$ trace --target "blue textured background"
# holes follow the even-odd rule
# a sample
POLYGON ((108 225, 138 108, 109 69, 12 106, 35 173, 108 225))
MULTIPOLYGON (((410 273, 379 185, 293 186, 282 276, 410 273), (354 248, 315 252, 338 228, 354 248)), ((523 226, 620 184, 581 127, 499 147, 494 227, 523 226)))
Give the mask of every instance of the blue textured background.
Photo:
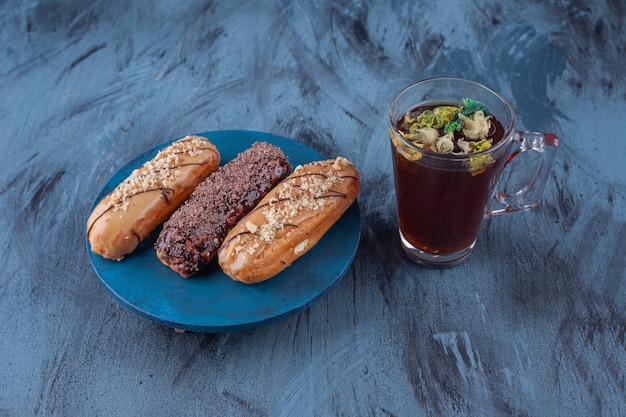
POLYGON ((0 0, 0 260, 0 416, 93 415, 340 416, 626 416, 626 186, 623 141, 626 106, 626 4, 622 0, 436 1, 229 1, 147 2, 19 1, 0 0), (93 199, 109 177, 134 156, 158 144, 189 133, 224 129, 263 130, 299 140, 330 156, 343 155, 357 163, 362 172, 361 206, 363 231, 359 253, 345 279, 313 307, 297 315, 258 329, 224 334, 178 334, 129 312, 109 296, 91 269, 84 242, 85 224, 93 199), (456 269, 433 270, 416 267, 397 252, 395 208, 385 110, 394 93, 411 82, 435 75, 458 75, 486 83, 511 99, 522 128, 556 132, 563 140, 541 207, 534 211, 489 219, 484 224, 473 256, 456 269))

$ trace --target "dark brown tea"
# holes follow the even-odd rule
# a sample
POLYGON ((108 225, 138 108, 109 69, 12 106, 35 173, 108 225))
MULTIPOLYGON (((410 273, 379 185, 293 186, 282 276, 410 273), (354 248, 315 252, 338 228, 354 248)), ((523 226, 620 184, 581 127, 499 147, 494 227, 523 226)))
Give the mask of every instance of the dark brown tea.
MULTIPOLYGON (((473 246, 489 201, 493 195, 498 178, 506 161, 504 156, 495 158, 489 153, 482 152, 499 142, 504 137, 504 128, 493 115, 489 115, 482 136, 475 134, 468 129, 440 127, 435 123, 422 132, 411 125, 426 110, 431 112, 438 108, 459 105, 456 103, 438 103, 414 108, 397 121, 396 126, 403 136, 411 140, 422 152, 407 150, 407 146, 396 142, 392 147, 400 229, 405 239, 418 250, 440 255, 453 254, 473 246), (432 134, 433 139, 423 138, 423 134, 432 134), (434 132, 427 129, 437 129, 438 138, 434 138, 434 132), (444 145, 439 146, 443 140, 448 140, 444 145)), ((471 127, 472 122, 462 117, 464 127, 471 127)), ((508 149, 500 153, 507 156, 508 149)), ((489 112, 485 109, 480 117, 489 112)))

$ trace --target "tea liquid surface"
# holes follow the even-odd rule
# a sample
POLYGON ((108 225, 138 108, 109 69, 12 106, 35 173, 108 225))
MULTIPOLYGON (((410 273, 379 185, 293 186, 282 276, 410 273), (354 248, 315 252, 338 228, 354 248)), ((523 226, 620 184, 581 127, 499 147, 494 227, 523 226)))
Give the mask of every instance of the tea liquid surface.
MULTIPOLYGON (((416 160, 411 160, 394 149, 393 156, 400 228, 405 238, 417 249, 437 254, 450 254, 464 250, 475 242, 488 202, 492 198, 499 175, 506 161, 506 157, 501 157, 478 174, 459 167, 460 162, 451 162, 450 168, 428 166, 426 157, 416 160)), ((492 116, 492 127, 491 138, 494 144, 502 140, 505 132, 500 122, 492 116)), ((425 109, 432 109, 443 104, 437 103, 430 106, 423 106, 412 109, 411 112, 418 112, 425 109)), ((398 130, 406 132, 404 117, 397 121, 398 130)), ((435 155, 439 157, 454 157, 454 155, 435 155)), ((462 137, 462 133, 455 132, 455 136, 462 137)))

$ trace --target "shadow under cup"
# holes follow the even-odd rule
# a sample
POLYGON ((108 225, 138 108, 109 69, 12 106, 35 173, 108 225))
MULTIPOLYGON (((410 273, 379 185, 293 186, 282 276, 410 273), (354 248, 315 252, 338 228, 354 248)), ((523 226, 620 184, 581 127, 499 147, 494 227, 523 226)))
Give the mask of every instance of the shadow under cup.
POLYGON ((416 83, 399 92, 391 102, 388 115, 397 203, 401 246, 411 259, 432 266, 452 266, 464 260, 471 252, 475 244, 481 224, 496 189, 497 184, 507 160, 515 135, 515 115, 507 101, 496 92, 476 82, 454 78, 437 78, 416 83), (447 104, 457 105, 464 98, 470 98, 485 104, 490 113, 500 122, 504 130, 502 139, 485 151, 467 155, 441 154, 420 148, 401 134, 398 129, 398 121, 403 118, 405 113, 417 107, 447 104))

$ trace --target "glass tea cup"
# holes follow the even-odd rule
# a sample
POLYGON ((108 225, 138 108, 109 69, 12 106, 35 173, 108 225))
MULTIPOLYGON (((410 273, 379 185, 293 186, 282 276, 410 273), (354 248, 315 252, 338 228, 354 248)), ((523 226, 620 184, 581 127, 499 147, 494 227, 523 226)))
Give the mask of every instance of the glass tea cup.
MULTIPOLYGON (((412 84, 398 93, 391 102, 388 113, 401 246, 411 259, 430 266, 452 266, 462 261, 472 252, 483 219, 487 216, 533 209, 539 204, 560 140, 553 134, 516 131, 515 126, 515 115, 509 103, 497 92, 477 82, 459 78, 442 77, 429 79, 412 84), (519 155, 528 151, 535 152, 532 169, 525 177, 521 189, 511 193, 497 191, 499 181, 506 165, 519 155), (473 106, 483 113, 462 117, 455 110, 469 109, 473 106), (456 123, 434 131, 442 121, 452 120, 456 123), (501 207, 489 210, 494 197, 501 207), (427 119, 425 115, 415 119, 425 109, 431 109, 427 119), (489 129, 489 134, 485 140, 486 122, 489 129)), ((506 171, 518 169, 512 166, 506 171)))

